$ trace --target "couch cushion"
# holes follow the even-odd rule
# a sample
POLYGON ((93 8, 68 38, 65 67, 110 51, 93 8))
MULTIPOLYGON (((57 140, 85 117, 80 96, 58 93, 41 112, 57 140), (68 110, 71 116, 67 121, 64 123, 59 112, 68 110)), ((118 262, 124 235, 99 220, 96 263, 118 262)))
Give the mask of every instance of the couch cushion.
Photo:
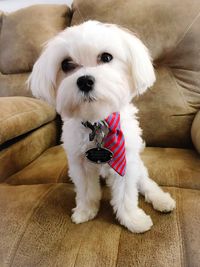
POLYGON ((57 131, 57 125, 56 121, 52 121, 36 130, 24 135, 18 141, 13 144, 6 147, 0 151, 0 182, 4 181, 7 177, 21 170, 31 162, 37 158, 41 153, 50 147, 56 145, 58 136, 57 131))
MULTIPOLYGON (((142 154, 142 158, 149 172, 150 177, 158 183, 159 185, 192 189, 196 189, 200 190, 200 156, 193 150, 186 149, 162 148, 156 148, 147 147, 142 154)), ((18 185, 25 184, 50 183, 65 182, 69 182, 68 173, 68 166, 67 159, 63 147, 60 145, 48 149, 32 162, 24 168, 10 176, 5 181, 6 183, 18 185)))
POLYGON ((46 103, 42 101, 31 98, 25 97, 1 97, 0 100, 0 148, 3 143, 13 138, 21 135, 39 127, 55 119, 56 113, 54 109, 46 103))
POLYGON ((196 115, 192 125, 191 134, 193 143, 196 149, 199 153, 200 155, 200 110, 196 115))
POLYGON ((192 189, 196 189, 200 190, 200 156, 194 150, 186 149, 164 148, 160 148, 154 147, 156 148, 147 147, 142 154, 142 158, 149 171, 150 177, 154 180, 160 185, 167 186, 172 186, 192 189))
POLYGON ((51 38, 57 33, 62 30, 69 25, 70 17, 70 9, 65 5, 35 5, 19 10, 15 12, 3 15, 3 19, 1 32, 0 37, 0 71, 5 74, 11 73, 15 73, 24 72, 30 71, 34 63, 41 52, 42 46, 45 42, 51 38))
POLYGON ((55 146, 48 149, 37 158, 24 168, 10 176, 4 181, 9 184, 18 185, 32 184, 55 183, 65 182, 69 182, 68 173, 68 169, 67 158, 63 148, 60 146, 55 146))
POLYGON ((184 0, 180 2, 179 0, 169 1, 151 0, 119 1, 111 0, 105 1, 75 0, 73 6, 74 11, 72 21, 72 25, 80 23, 88 19, 96 19, 105 22, 110 22, 122 25, 137 33, 150 50, 153 57, 156 69, 157 81, 152 89, 134 101, 140 110, 139 114, 141 125, 144 131, 144 138, 148 145, 153 146, 159 146, 188 147, 192 145, 190 133, 192 122, 196 113, 200 108, 200 55, 199 51, 200 43, 200 36, 199 34, 200 22, 199 12, 200 8, 200 0, 184 0))
POLYGON ((109 195, 108 190, 104 190, 99 215, 92 221, 77 225, 72 223, 70 218, 71 214, 71 210, 74 206, 75 195, 71 184, 57 184, 51 185, 12 186, 0 185, 0 215, 1 219, 0 236, 0 260, 1 266, 8 266, 12 265, 16 267, 20 266, 99 266, 160 266, 164 267, 173 266, 198 266, 200 260, 199 249, 200 233, 199 229, 200 225, 200 191, 170 188, 164 188, 171 193, 176 198, 177 204, 177 208, 172 214, 162 214, 153 210, 151 206, 142 200, 140 204, 145 211, 152 216, 154 224, 153 228, 144 234, 132 234, 124 228, 119 225, 115 219, 109 203, 109 195))

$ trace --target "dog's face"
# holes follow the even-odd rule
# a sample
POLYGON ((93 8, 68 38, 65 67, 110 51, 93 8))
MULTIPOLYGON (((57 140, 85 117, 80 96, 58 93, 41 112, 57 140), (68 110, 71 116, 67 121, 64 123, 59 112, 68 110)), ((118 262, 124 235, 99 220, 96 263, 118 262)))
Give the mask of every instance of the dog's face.
POLYGON ((132 97, 143 92, 155 82, 155 75, 149 54, 147 49, 137 37, 125 30, 115 25, 109 24, 105 24, 95 21, 89 21, 80 25, 71 27, 62 32, 53 39, 49 41, 40 57, 35 64, 31 75, 29 79, 30 86, 32 91, 35 96, 43 99, 54 105, 63 118, 79 118, 92 121, 96 120, 103 119, 113 112, 119 111, 125 105, 131 101, 132 97))

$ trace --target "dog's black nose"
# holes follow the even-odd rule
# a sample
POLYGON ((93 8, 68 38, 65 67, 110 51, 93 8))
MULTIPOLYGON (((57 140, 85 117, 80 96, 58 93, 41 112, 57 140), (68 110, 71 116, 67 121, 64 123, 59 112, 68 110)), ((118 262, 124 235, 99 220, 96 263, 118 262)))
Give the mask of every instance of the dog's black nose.
POLYGON ((95 79, 94 77, 89 75, 84 75, 86 76, 82 76, 77 79, 77 85, 80 90, 87 93, 88 92, 92 90, 94 85, 95 79))

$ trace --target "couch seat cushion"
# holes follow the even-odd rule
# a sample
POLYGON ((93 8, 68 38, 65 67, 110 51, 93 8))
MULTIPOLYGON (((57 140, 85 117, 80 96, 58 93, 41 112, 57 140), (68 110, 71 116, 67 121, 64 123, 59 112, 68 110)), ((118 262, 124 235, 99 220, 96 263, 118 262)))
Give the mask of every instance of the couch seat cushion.
MULTIPOLYGON (((193 150, 186 149, 162 148, 153 148, 147 147, 142 154, 142 158, 148 169, 151 178, 156 181, 159 185, 179 187, 191 189, 200 189, 200 156, 193 150)), ((63 148, 61 145, 50 148, 39 157, 29 164, 24 168, 10 176, 7 176, 6 183, 18 185, 23 184, 50 183, 65 182, 69 182, 68 173, 68 168, 67 159, 63 148)))
POLYGON ((133 234, 119 225, 115 219, 109 203, 109 193, 107 189, 104 190, 99 215, 92 221, 77 225, 72 223, 70 218, 75 196, 72 185, 68 184, 46 184, 44 185, 30 185, 18 186, 0 185, 0 215, 1 219, 0 236, 0 262, 1 266, 13 266, 17 267, 28 266, 99 266, 117 266, 121 267, 128 266, 158 266, 162 267, 193 266, 198 266, 200 261, 199 247, 200 237, 200 192, 195 190, 172 188, 165 188, 168 192, 169 190, 177 202, 177 207, 175 211, 170 214, 162 214, 153 210, 150 205, 141 200, 139 205, 152 217, 154 224, 152 230, 143 234, 133 234))
POLYGON ((4 143, 9 140, 28 132, 41 126, 55 119, 56 113, 54 109, 44 102, 36 99, 25 97, 1 97, 0 100, 0 145, 4 143))
POLYGON ((145 164, 148 168, 149 172, 151 178, 156 181, 159 185, 180 187, 184 188, 199 189, 200 191, 200 157, 195 150, 186 149, 164 148, 155 148, 147 147, 144 151, 142 155, 142 159, 144 160, 145 164))
POLYGON ((15 185, 36 184, 50 183, 69 182, 68 173, 68 169, 67 158, 64 150, 61 145, 59 146, 54 146, 50 148, 45 151, 37 158, 29 164, 19 171, 8 177, 5 181, 6 183, 15 185))

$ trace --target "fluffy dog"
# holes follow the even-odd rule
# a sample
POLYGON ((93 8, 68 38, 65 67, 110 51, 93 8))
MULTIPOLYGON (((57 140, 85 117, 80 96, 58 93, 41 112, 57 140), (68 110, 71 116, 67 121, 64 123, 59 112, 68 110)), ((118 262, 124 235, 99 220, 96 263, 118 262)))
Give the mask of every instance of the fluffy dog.
MULTIPOLYGON (((143 210, 138 207, 138 192, 145 196, 146 201, 152 203, 154 209, 164 212, 169 212, 175 208, 175 202, 168 193, 162 191, 156 183, 149 178, 148 172, 140 157, 140 153, 144 146, 141 136, 141 130, 136 116, 137 110, 131 102, 134 96, 144 93, 155 82, 155 75, 150 56, 146 47, 137 37, 127 30, 112 24, 106 24, 95 21, 88 21, 80 25, 68 28, 48 42, 43 52, 35 64, 29 80, 30 87, 34 96, 45 100, 55 106, 63 121, 63 129, 62 138, 69 163, 69 174, 75 186, 76 196, 76 206, 73 210, 72 219, 73 223, 82 223, 94 218, 97 214, 101 197, 101 192, 99 180, 100 175, 106 178, 107 183, 111 190, 111 204, 119 222, 133 232, 140 233, 149 230, 152 225, 152 220, 143 210), (117 141, 115 150, 121 148, 124 156, 116 164, 122 168, 124 173, 117 172, 111 163, 117 155, 107 163, 101 164, 90 162, 85 154, 89 149, 97 147, 96 140, 89 140, 89 135, 93 126, 99 122, 106 122, 112 114, 117 114, 119 121, 114 138, 120 134, 123 145, 117 141), (86 127, 86 121, 91 127, 86 127)), ((112 129, 106 124, 108 135, 112 129)))

